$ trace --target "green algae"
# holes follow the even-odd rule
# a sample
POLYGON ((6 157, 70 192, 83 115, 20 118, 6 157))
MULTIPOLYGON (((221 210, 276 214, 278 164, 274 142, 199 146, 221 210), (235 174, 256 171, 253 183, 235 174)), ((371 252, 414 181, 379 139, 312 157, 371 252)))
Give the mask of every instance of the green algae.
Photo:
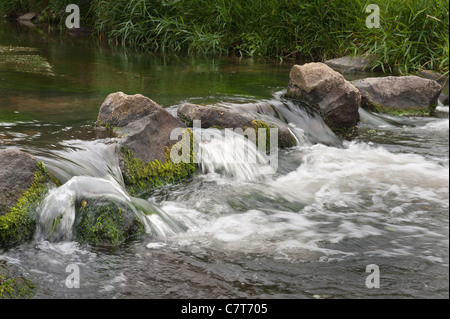
POLYGON ((27 299, 33 297, 35 292, 35 286, 32 281, 28 279, 21 276, 17 277, 11 276, 8 270, 5 262, 0 262, 0 299, 27 299))
POLYGON ((9 246, 19 242, 29 240, 33 235, 35 230, 36 222, 32 213, 44 198, 48 190, 55 184, 42 162, 38 162, 34 178, 30 187, 15 204, 6 215, 0 216, 0 246, 9 246))
POLYGON ((125 172, 123 172, 124 181, 128 192, 132 195, 140 195, 149 191, 165 185, 177 182, 190 177, 196 172, 196 165, 194 161, 193 147, 194 139, 191 129, 187 129, 183 132, 189 132, 189 161, 185 162, 175 163, 172 160, 170 155, 172 149, 176 144, 169 148, 166 148, 165 155, 165 161, 163 162, 156 160, 149 162, 145 162, 135 156, 123 145, 121 149, 121 154, 125 167, 125 172))
POLYGON ((145 233, 144 225, 131 209, 124 204, 119 203, 109 199, 87 199, 86 204, 80 208, 80 223, 77 228, 76 235, 77 241, 81 243, 87 243, 95 245, 111 245, 116 246, 121 244, 130 239, 135 238, 145 233))

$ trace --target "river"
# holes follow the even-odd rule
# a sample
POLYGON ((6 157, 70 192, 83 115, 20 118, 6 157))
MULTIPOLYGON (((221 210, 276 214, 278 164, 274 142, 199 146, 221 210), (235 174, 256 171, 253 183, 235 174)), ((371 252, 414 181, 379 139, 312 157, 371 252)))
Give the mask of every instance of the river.
POLYGON ((96 139, 94 126, 100 105, 109 93, 120 91, 130 94, 142 93, 175 114, 178 107, 185 102, 234 106, 267 104, 275 108, 291 122, 299 142, 297 147, 279 150, 277 171, 264 171, 264 164, 223 164, 232 147, 229 140, 223 139, 219 144, 203 144, 206 157, 193 178, 152 192, 145 201, 158 212, 146 236, 118 247, 96 247, 74 242, 69 231, 56 240, 47 240, 40 230, 32 241, 1 251, 0 257, 37 285, 35 298, 392 298, 449 298, 449 129, 448 106, 438 105, 438 115, 431 117, 393 117, 362 111, 355 140, 340 143, 321 121, 294 110, 281 96, 287 85, 291 62, 196 56, 164 56, 102 46, 89 39, 50 34, 44 30, 0 22, 0 148, 16 147, 35 155, 64 185, 49 194, 40 209, 41 217, 55 209, 71 211, 67 193, 83 184, 85 192, 102 192, 112 184, 121 193, 120 171, 109 139, 96 139), (80 288, 66 287, 67 266, 76 264, 80 271, 80 288), (379 287, 367 287, 366 280, 371 273, 365 271, 369 265, 377 265, 379 272, 379 287))

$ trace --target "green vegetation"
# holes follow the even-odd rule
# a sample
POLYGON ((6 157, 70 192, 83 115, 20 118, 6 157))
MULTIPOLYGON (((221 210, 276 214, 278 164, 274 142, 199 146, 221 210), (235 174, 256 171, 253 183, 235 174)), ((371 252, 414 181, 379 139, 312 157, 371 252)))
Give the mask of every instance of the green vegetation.
POLYGON ((44 198, 49 188, 54 183, 44 166, 42 162, 38 162, 36 171, 31 186, 16 203, 14 207, 6 214, 0 217, 0 246, 9 246, 18 242, 30 239, 34 235, 36 221, 30 214, 39 204, 44 198))
POLYGON ((34 294, 35 289, 35 285, 29 280, 23 277, 15 277, 11 276, 7 265, 4 261, 0 261, 0 299, 20 299, 31 298, 34 294))
MULTIPOLYGON (((122 147, 121 153, 126 169, 123 173, 125 184, 129 193, 132 195, 140 195, 158 187, 190 177, 196 172, 196 165, 193 156, 193 149, 194 137, 192 132, 189 128, 183 132, 189 132, 189 139, 184 139, 180 142, 189 141, 190 145, 190 159, 188 163, 173 163, 170 157, 171 148, 166 148, 164 164, 160 160, 155 160, 151 162, 145 162, 133 155, 126 147, 122 147)), ((176 143, 172 148, 177 145, 176 143)))
POLYGON ((76 237, 78 242, 96 245, 103 244, 116 246, 121 244, 130 239, 144 234, 145 230, 143 224, 130 208, 123 204, 107 199, 99 198, 101 199, 89 199, 79 208, 81 221, 77 228, 76 237))
POLYGON ((427 116, 434 112, 437 106, 437 102, 429 108, 411 107, 404 107, 400 108, 388 107, 378 103, 367 103, 361 104, 364 108, 372 112, 388 114, 395 116, 427 116))
POLYGON ((369 13, 364 10, 373 0, 311 0, 303 1, 281 0, 132 0, 128 1, 114 0, 75 1, 71 0, 22 0, 18 1, 0 0, 0 14, 6 16, 17 15, 28 10, 38 10, 43 13, 40 19, 64 22, 66 5, 70 3, 80 4, 81 22, 95 30, 94 34, 102 40, 117 44, 136 47, 153 51, 169 52, 184 51, 196 53, 219 54, 286 59, 297 58, 318 61, 346 55, 374 54, 376 58, 373 66, 392 73, 412 73, 423 68, 448 73, 449 39, 449 0, 385 0, 376 2, 380 8, 380 28, 367 28, 365 23, 369 13))

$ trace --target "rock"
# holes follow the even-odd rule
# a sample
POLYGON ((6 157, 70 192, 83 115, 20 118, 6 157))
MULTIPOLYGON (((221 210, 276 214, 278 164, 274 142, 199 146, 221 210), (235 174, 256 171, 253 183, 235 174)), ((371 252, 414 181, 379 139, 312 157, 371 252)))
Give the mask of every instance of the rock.
POLYGON ((118 127, 123 127, 134 121, 142 119, 143 117, 160 111, 161 107, 150 99, 140 94, 128 95, 122 92, 110 93, 101 106, 99 112, 97 119, 97 124, 101 126, 108 125, 118 127))
POLYGON ((0 247, 8 246, 21 241, 30 239, 34 233, 36 221, 32 214, 43 199, 48 191, 55 183, 52 179, 42 163, 37 161, 33 156, 18 150, 12 149, 0 150, 0 205, 1 209, 0 216, 0 247))
POLYGON ((372 55, 367 56, 355 56, 357 57, 348 56, 327 60, 324 63, 335 70, 342 73, 348 73, 366 71, 371 71, 373 66, 373 61, 375 57, 372 55))
POLYGON ((31 28, 35 28, 36 26, 35 24, 28 20, 18 20, 19 23, 24 26, 31 28))
POLYGON ((6 214, 15 204, 18 199, 22 196, 24 192, 30 188, 34 178, 38 161, 31 155, 16 149, 6 149, 4 150, 0 150, 0 215, 6 214))
POLYGON ((117 135, 123 136, 122 145, 132 152, 134 156, 145 162, 158 160, 164 163, 166 150, 175 144, 178 140, 171 140, 170 135, 173 130, 179 128, 185 128, 184 124, 152 100, 140 94, 132 95, 127 95, 122 92, 109 94, 100 109, 97 120, 97 124, 111 130, 115 131, 117 135))
POLYGON ((92 31, 89 27, 83 26, 79 27, 81 28, 73 28, 67 29, 68 34, 73 37, 76 38, 80 38, 88 36, 92 33, 92 31))
POLYGON ((437 104, 438 98, 441 92, 441 87, 436 81, 422 78, 417 76, 389 76, 385 77, 366 78, 352 82, 358 89, 362 93, 361 106, 371 111, 382 113, 388 113, 400 115, 426 115, 433 111, 437 104))
POLYGON ((32 21, 32 20, 37 18, 38 16, 36 12, 29 12, 17 18, 17 20, 22 21, 32 21))
POLYGON ((338 130, 350 128, 356 125, 359 120, 359 115, 358 110, 361 100, 361 96, 358 90, 339 73, 333 70, 324 63, 309 63, 302 65, 294 65, 290 73, 290 79, 286 97, 293 100, 299 100, 308 104, 317 110, 329 127, 334 130, 338 130))
MULTIPOLYGON (((178 181, 192 175, 195 171, 196 166, 192 160, 189 162, 173 163, 170 158, 170 152, 173 146, 179 144, 181 137, 177 139, 171 139, 171 133, 175 130, 186 129, 184 124, 152 100, 140 94, 132 95, 127 95, 122 92, 109 94, 100 109, 96 125, 121 137, 120 142, 120 153, 119 157, 121 170, 129 191, 133 194, 144 194, 141 192, 172 182, 178 181)), ((190 144, 184 146, 191 148, 190 144)))
POLYGON ((76 238, 79 243, 88 243, 94 245, 111 245, 116 246, 136 237, 143 235, 145 232, 144 226, 142 222, 133 211, 130 206, 125 203, 104 197, 91 198, 86 198, 77 208, 80 221, 76 229, 76 238))
POLYGON ((433 71, 427 70, 423 70, 418 72, 421 77, 437 81, 441 86, 442 87, 442 91, 438 99, 443 105, 449 105, 449 77, 433 71))
POLYGON ((268 129, 273 128, 278 128, 278 146, 282 148, 295 146, 297 143, 295 138, 291 133, 287 124, 272 118, 260 114, 242 111, 242 107, 240 110, 235 110, 221 106, 205 106, 186 103, 180 106, 177 112, 177 116, 189 126, 192 126, 194 120, 200 120, 202 128, 217 128, 222 129, 229 128, 231 129, 240 128, 244 130, 249 127, 253 127, 256 131, 260 128, 264 128, 268 129))
POLYGON ((0 299, 21 299, 30 298, 34 296, 35 290, 35 285, 28 279, 21 276, 17 276, 16 274, 12 274, 11 268, 4 260, 0 260, 0 299))

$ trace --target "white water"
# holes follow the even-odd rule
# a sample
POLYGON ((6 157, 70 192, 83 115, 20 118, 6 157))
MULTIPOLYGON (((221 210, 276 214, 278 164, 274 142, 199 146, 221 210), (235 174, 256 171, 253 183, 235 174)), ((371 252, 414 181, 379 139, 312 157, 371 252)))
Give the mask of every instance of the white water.
MULTIPOLYGON (((177 191, 191 196, 178 196, 175 200, 169 199, 156 202, 152 197, 147 201, 131 198, 124 190, 117 163, 113 156, 113 146, 84 144, 85 150, 58 152, 58 163, 67 163, 50 166, 55 171, 66 171, 60 174, 70 179, 63 186, 50 192, 40 209, 38 238, 48 238, 52 222, 56 217, 64 215, 56 237, 60 240, 72 240, 76 216, 74 200, 94 195, 110 196, 130 204, 140 218, 145 221, 146 230, 158 241, 149 243, 149 248, 156 249, 164 247, 163 242, 190 250, 207 250, 230 254, 259 254, 292 260, 328 260, 332 258, 345 258, 359 253, 347 247, 339 248, 339 244, 352 239, 387 237, 394 229, 399 238, 396 243, 382 249, 368 250, 366 254, 409 255, 414 249, 413 244, 405 241, 412 231, 415 235, 435 238, 438 246, 445 248, 449 236, 432 230, 430 222, 419 224, 422 218, 428 219, 433 212, 448 209, 449 164, 443 165, 417 154, 393 153, 370 142, 346 142, 336 147, 316 143, 317 139, 336 144, 334 134, 328 130, 308 136, 300 126, 321 128, 323 122, 304 112, 290 112, 293 106, 277 102, 276 107, 303 140, 300 146, 284 151, 281 165, 289 163, 287 172, 281 168, 270 166, 270 157, 260 152, 254 144, 237 134, 226 134, 218 130, 207 130, 207 135, 197 136, 200 141, 201 161, 199 165, 201 172, 190 185, 177 191), (146 215, 146 209, 157 213, 146 215), (88 173, 93 176, 79 176, 88 173)), ((362 110, 361 117, 364 124, 380 129, 396 129, 403 124, 362 110)), ((402 126, 402 130, 449 133, 449 119, 436 119, 418 126, 402 126)), ((434 253, 424 254, 423 258, 442 260, 434 253)))
MULTIPOLYGON (((51 171, 65 184, 49 193, 39 209, 40 218, 33 249, 5 256, 9 263, 19 265, 35 258, 37 262, 25 267, 30 275, 42 278, 41 286, 53 288, 58 279, 68 276, 64 271, 67 264, 75 262, 83 269, 84 290, 94 296, 127 296, 131 293, 145 297, 146 289, 154 284, 180 288, 179 282, 207 282, 215 276, 230 283, 249 284, 253 287, 276 286, 277 293, 286 289, 297 295, 332 291, 337 295, 342 288, 342 296, 366 296, 364 267, 371 263, 380 264, 383 272, 383 285, 390 285, 382 294, 419 295, 428 291, 424 284, 439 288, 444 271, 448 271, 448 246, 449 172, 448 149, 449 119, 435 118, 393 118, 362 111, 360 124, 371 133, 365 139, 333 144, 334 136, 326 130, 318 134, 306 134, 307 127, 320 127, 323 122, 316 122, 313 115, 285 111, 283 116, 299 139, 299 146, 279 151, 276 171, 270 164, 270 157, 260 152, 252 143, 238 135, 212 131, 210 140, 204 140, 200 145, 202 156, 197 175, 190 181, 167 186, 157 190, 147 199, 132 198, 124 189, 114 147, 110 140, 90 142, 75 140, 64 141, 65 150, 53 152, 43 159, 51 171), (108 196, 128 205, 143 222, 150 239, 128 246, 116 257, 114 252, 105 254, 94 247, 76 244, 74 240, 77 218, 75 202, 91 196, 108 196), (62 215, 57 231, 50 231, 54 219, 62 215), (198 265, 199 269, 192 271, 192 265, 198 265), (392 268, 396 271, 386 276, 392 268), (142 286, 145 281, 153 284, 142 286), (103 276, 106 268, 109 276, 103 276)), ((279 101, 259 101, 256 109, 291 107, 279 101)), ((217 282, 209 287, 196 287, 200 291, 216 291, 217 282)), ((449 294, 445 289, 434 293, 439 296, 449 294)), ((190 287, 179 293, 189 296, 190 287)), ((67 293, 63 286, 58 293, 67 293)), ((55 293, 43 291, 43 296, 55 293)))

